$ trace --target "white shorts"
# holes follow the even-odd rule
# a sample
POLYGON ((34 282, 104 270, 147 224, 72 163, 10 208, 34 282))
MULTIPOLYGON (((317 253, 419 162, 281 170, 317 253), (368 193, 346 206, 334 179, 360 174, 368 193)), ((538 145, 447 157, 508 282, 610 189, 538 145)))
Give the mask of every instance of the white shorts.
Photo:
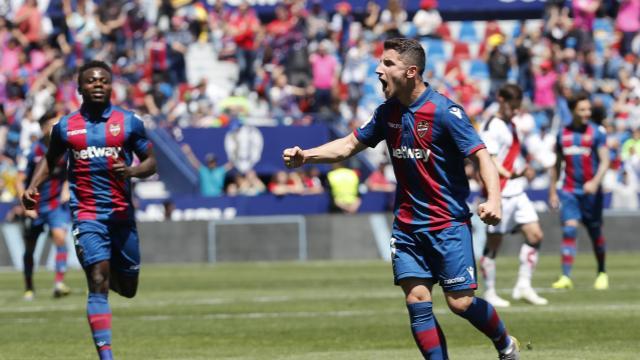
POLYGON ((500 223, 494 226, 490 225, 487 228, 487 232, 491 234, 505 234, 513 232, 518 226, 539 221, 538 216, 533 204, 525 193, 520 194, 515 196, 502 198, 502 219, 500 223))

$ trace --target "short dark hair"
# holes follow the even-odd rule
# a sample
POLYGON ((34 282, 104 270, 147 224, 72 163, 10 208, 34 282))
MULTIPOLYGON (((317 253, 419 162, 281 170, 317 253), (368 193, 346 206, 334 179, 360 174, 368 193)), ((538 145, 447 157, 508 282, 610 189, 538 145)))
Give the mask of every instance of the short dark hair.
POLYGON ((425 51, 417 40, 405 38, 393 38, 385 40, 384 45, 384 50, 395 50, 402 58, 402 60, 408 64, 417 66, 419 75, 422 75, 425 67, 426 59, 425 51))
POLYGON ((82 85, 81 84, 81 78, 83 73, 88 70, 94 68, 101 68, 108 72, 110 76, 113 76, 112 70, 110 66, 106 62, 98 60, 92 60, 82 65, 78 70, 78 86, 82 85))
POLYGON ((57 118, 58 115, 56 111, 52 109, 46 111, 46 113, 41 116, 38 120, 39 125, 42 126, 48 121, 52 119, 57 118))
POLYGON ((576 108, 578 103, 585 100, 590 100, 590 98, 589 94, 585 91, 579 91, 573 95, 568 101, 568 106, 572 113, 576 108))
POLYGON ((503 84, 498 90, 497 96, 502 98, 506 101, 522 101, 523 97, 523 91, 518 85, 514 84, 503 84))

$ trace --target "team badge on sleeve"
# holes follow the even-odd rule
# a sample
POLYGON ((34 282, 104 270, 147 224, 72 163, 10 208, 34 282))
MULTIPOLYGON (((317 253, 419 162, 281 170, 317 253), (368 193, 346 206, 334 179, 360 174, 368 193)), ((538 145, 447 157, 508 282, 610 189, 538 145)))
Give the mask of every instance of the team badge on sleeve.
POLYGON ((426 121, 419 121, 421 122, 417 122, 416 127, 418 136, 421 138, 426 134, 429 128, 429 123, 426 121))

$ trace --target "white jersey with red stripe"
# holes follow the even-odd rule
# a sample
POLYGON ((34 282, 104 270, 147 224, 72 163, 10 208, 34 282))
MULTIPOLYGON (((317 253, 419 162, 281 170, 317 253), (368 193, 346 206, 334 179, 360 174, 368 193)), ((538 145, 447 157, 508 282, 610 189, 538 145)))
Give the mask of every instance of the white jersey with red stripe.
MULTIPOLYGON (((526 166, 526 160, 522 154, 517 148, 518 144, 514 143, 514 139, 521 145, 523 139, 519 139, 512 123, 508 123, 498 117, 494 117, 484 124, 483 129, 480 135, 490 155, 495 156, 498 162, 502 164, 508 170, 513 173, 518 173, 523 171, 526 166), (515 156, 511 161, 507 158, 515 156), (509 165, 511 162, 513 166, 505 166, 505 164, 509 165)), ((501 176, 501 180, 506 180, 501 192, 503 197, 511 197, 523 193, 527 185, 527 181, 525 177, 520 177, 513 179, 503 179, 501 176)))

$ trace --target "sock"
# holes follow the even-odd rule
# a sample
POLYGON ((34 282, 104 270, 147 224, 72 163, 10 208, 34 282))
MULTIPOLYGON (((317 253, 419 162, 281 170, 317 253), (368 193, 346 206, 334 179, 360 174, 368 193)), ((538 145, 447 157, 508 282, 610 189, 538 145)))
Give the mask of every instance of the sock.
POLYGON ((575 255, 576 255, 576 244, 577 230, 575 226, 562 226, 563 233, 563 237, 561 249, 562 255, 562 272, 564 276, 570 277, 575 255))
POLYGON ((606 242, 604 237, 602 234, 602 230, 601 226, 595 226, 593 227, 588 227, 587 229, 592 243, 593 249, 597 262, 598 272, 605 272, 605 264, 606 246, 606 242))
POLYGON ((485 255, 481 257, 480 262, 481 273, 485 284, 486 290, 495 290, 496 274, 496 268, 495 259, 485 255))
POLYGON ((89 293, 87 305, 87 314, 95 345, 99 355, 100 360, 108 360, 112 359, 111 344, 111 311, 108 302, 108 298, 107 294, 95 293, 89 293))
POLYGON ((519 256, 520 264, 517 283, 516 282, 516 287, 532 287, 531 282, 533 271, 534 271, 538 261, 538 251, 539 243, 535 247, 523 242, 521 247, 519 256))
POLYGON ((33 290, 33 281, 32 279, 34 262, 33 257, 33 253, 25 252, 23 256, 23 271, 25 282, 25 286, 26 290, 33 290))
POLYGON ((511 340, 507 333, 506 328, 492 305, 480 298, 474 297, 472 302, 468 309, 458 315, 466 319, 475 327, 492 340, 496 349, 500 352, 504 351, 509 347, 511 340))
POLYGON ((56 246, 55 267, 55 284, 63 282, 66 270, 67 264, 67 249, 65 245, 61 246, 56 246))
POLYGON ((432 301, 409 304, 407 304, 410 318, 412 332, 416 343, 422 354, 425 359, 434 360, 448 359, 445 337, 432 311, 432 301))

